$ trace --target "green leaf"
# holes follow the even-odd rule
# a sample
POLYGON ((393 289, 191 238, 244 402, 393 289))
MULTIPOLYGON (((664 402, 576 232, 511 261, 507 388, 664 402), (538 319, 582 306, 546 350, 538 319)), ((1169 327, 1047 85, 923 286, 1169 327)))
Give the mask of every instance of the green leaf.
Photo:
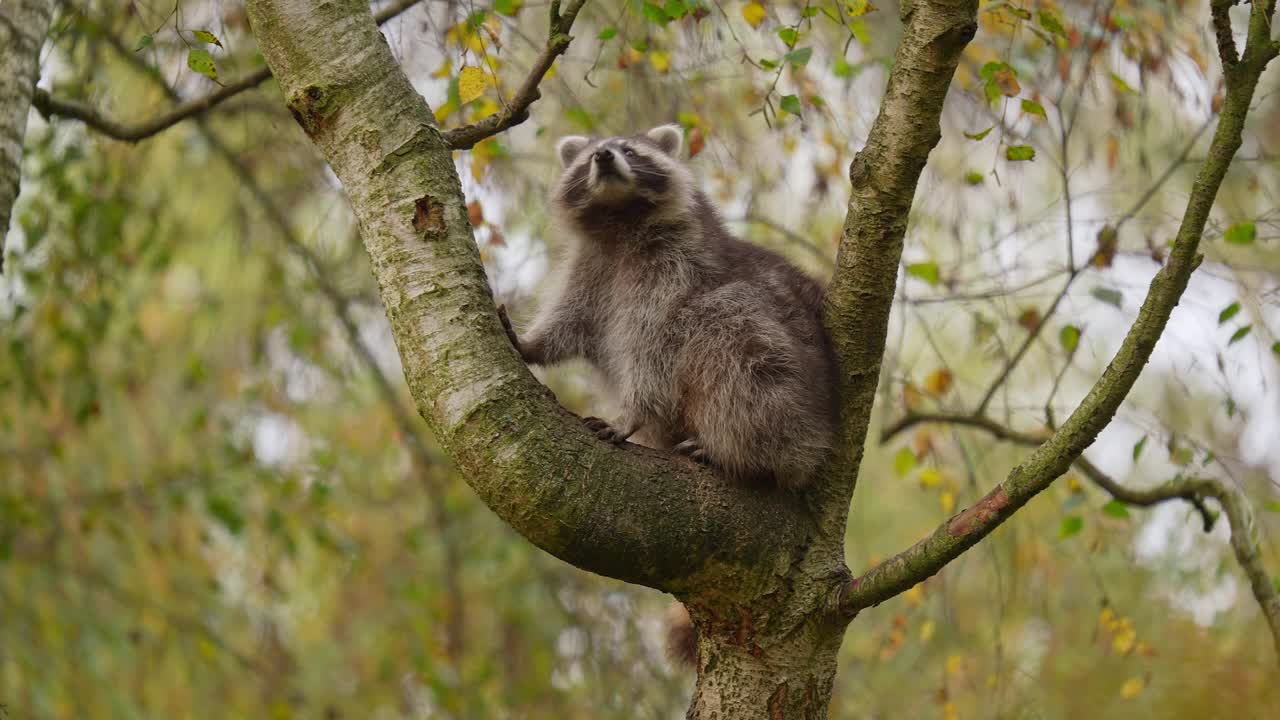
POLYGON ((818 7, 806 7, 802 12, 802 16, 808 18, 814 17, 818 15, 820 11, 818 7))
POLYGON ((1095 287, 1090 293, 1094 298, 1118 308, 1122 308, 1123 296, 1121 292, 1113 289, 1100 287, 1095 287))
POLYGON ((193 47, 188 50, 187 64, 189 68, 213 80, 217 80, 217 71, 213 58, 206 49, 193 47))
POLYGON ((972 133, 965 132, 964 136, 970 140, 979 141, 983 140, 994 128, 994 126, 990 127, 977 133, 972 133))
POLYGON ((852 64, 842 57, 835 61, 832 72, 836 77, 843 78, 849 78, 853 76, 854 69, 852 64))
POLYGON ((1127 505, 1123 502, 1117 499, 1113 499, 1102 506, 1102 512, 1109 516, 1120 518, 1129 518, 1130 514, 1127 509, 1127 505))
POLYGON ((688 14, 688 8, 682 0, 668 0, 664 8, 664 12, 669 19, 673 20, 677 20, 688 14))
POLYGON ((134 48, 135 53, 152 46, 154 41, 152 35, 148 34, 144 34, 139 39, 134 48))
POLYGON ((894 457, 893 465, 896 475, 900 478, 906 477, 915 467, 917 462, 915 456, 910 449, 904 447, 897 452, 894 457))
POLYGON ((1218 322, 1220 325, 1226 322, 1235 316, 1240 311, 1241 307, 1238 302, 1233 302, 1221 311, 1218 317, 1218 322))
POLYGON ((494 9, 497 13, 508 16, 515 16, 519 11, 524 3, 519 0, 495 0, 494 5, 494 9))
POLYGON ((1134 462, 1138 461, 1145 447, 1148 440, 1148 436, 1144 435, 1141 440, 1134 445, 1132 455, 1134 462))
POLYGON ((227 498, 213 496, 206 499, 206 509, 214 519, 233 535, 239 535, 245 524, 243 517, 233 503, 227 498))
POLYGON ((1009 146, 1006 151, 1006 158, 1010 161, 1030 161, 1035 159, 1035 150, 1031 146, 1023 145, 1009 146))
POLYGON ((940 280, 940 272, 937 263, 933 262, 912 263, 906 266, 906 273, 911 276, 921 279, 931 285, 937 285, 940 280))
POLYGON ((1253 325, 1246 325, 1241 327, 1234 332, 1228 341, 1228 345, 1231 345, 1243 339, 1249 335, 1253 325))
POLYGON ((1083 528, 1084 522, 1083 517, 1076 515, 1071 515, 1064 518, 1061 522, 1059 532, 1060 538, 1065 539, 1069 538, 1080 533, 1083 528))
POLYGON ((798 40, 799 34, 796 29, 789 27, 779 28, 777 32, 778 35, 788 47, 793 47, 798 40))
POLYGON ((1038 15, 1039 23, 1045 30, 1066 40, 1067 38, 1067 33, 1060 19, 1053 12, 1046 10, 1039 10, 1038 15))
POLYGON ((1194 452, 1191 448, 1185 447, 1170 447, 1170 461, 1176 465, 1184 467, 1190 464, 1194 459, 1194 452))
POLYGON ((198 40, 205 43, 214 45, 220 48, 223 47, 220 41, 213 33, 206 30, 197 30, 193 32, 194 37, 198 40))
POLYGON ((1263 502, 1263 506, 1264 510, 1274 513, 1280 513, 1280 499, 1269 499, 1263 502))
POLYGON ((1027 99, 1021 99, 1021 109, 1023 113, 1029 114, 1038 115, 1042 118, 1047 119, 1045 108, 1040 103, 1027 99))
POLYGON ((980 69, 980 77, 985 81, 992 81, 997 73, 1001 70, 1009 67, 1006 63, 997 61, 991 61, 984 64, 980 69))
POLYGON ((573 122, 585 130, 590 131, 594 130, 597 124, 595 117, 588 111, 580 107, 574 107, 566 110, 566 116, 573 122))
POLYGON ((798 48, 788 53, 784 56, 784 60, 796 66, 804 66, 809 62, 813 51, 811 47, 806 47, 802 48, 798 48))
POLYGON ((601 40, 608 40, 614 38, 617 34, 617 28, 609 25, 601 30, 597 37, 601 40))
POLYGON ((1276 341, 1271 347, 1272 352, 1280 359, 1280 341, 1276 341))
POLYGON ((783 111, 797 115, 801 115, 801 105, 797 95, 786 95, 781 98, 781 102, 780 104, 783 111))
POLYGON ((665 10, 662 8, 649 2, 644 2, 642 6, 642 13, 649 21, 659 25, 666 25, 670 20, 665 10))
POLYGON ((970 170, 965 173, 964 180, 968 185, 974 186, 982 184, 985 178, 984 174, 978 171, 970 170))
POLYGON ((1113 87, 1118 91, 1124 94, 1138 94, 1138 92, 1117 74, 1111 72, 1110 77, 1113 87))
POLYGON ((1019 18, 1025 20, 1030 20, 1032 16, 1031 12, 1011 4, 1004 7, 1004 9, 1019 18))
POLYGON ((1062 328, 1059 334, 1060 343, 1068 353, 1072 353, 1077 349, 1082 330, 1073 325, 1067 325, 1062 328))
POLYGON ((1230 244, 1243 245, 1251 244, 1255 241, 1256 235, 1256 228, 1255 224, 1251 222, 1240 223, 1230 226, 1223 235, 1224 241, 1230 244))
POLYGON ((767 70, 771 70, 776 69, 780 64, 776 61, 765 58, 760 58, 759 63, 763 68, 767 70))

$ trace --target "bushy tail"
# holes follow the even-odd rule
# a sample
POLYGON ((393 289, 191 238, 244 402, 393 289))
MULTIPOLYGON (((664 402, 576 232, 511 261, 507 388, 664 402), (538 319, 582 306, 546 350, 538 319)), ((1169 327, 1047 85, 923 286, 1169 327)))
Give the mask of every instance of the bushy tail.
POLYGON ((674 664, 688 668, 696 667, 697 658, 698 633, 685 606, 680 603, 675 603, 670 606, 668 613, 668 627, 667 650, 668 657, 674 664))

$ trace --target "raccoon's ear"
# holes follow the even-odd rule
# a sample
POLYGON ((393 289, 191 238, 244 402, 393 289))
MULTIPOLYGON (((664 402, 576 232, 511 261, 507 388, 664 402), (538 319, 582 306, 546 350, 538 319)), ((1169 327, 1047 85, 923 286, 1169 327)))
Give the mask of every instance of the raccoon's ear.
POLYGON ((654 128, 646 133, 647 137, 658 145, 668 156, 677 157, 681 150, 683 143, 683 131, 679 125, 669 124, 654 128))
POLYGON ((577 157, 590 142, 589 138, 575 135, 562 138, 557 144, 557 152, 563 167, 568 167, 577 157))

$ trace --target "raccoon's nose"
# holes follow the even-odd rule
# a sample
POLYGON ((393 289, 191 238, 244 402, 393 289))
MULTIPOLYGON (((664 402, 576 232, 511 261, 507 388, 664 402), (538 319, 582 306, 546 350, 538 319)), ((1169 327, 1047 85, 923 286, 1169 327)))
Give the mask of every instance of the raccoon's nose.
POLYGON ((600 149, 595 152, 593 157, 595 162, 601 165, 612 165, 614 158, 612 151, 605 149, 600 149))

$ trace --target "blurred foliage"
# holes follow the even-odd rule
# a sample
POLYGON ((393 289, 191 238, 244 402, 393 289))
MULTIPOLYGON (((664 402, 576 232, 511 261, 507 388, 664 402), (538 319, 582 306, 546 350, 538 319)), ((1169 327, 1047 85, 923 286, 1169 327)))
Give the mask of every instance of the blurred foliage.
MULTIPOLYGON (((668 666, 661 647, 665 597, 571 569, 524 543, 478 502, 417 424, 402 426, 390 406, 411 407, 355 226, 336 183, 285 111, 272 82, 139 145, 115 143, 68 121, 32 122, 18 226, 11 231, 0 305, 0 701, 12 718, 255 717, 680 718, 692 679, 668 666), (375 364, 354 351, 316 277, 338 289, 375 364), (280 212, 306 260, 270 218, 280 212), (424 437, 427 453, 411 453, 406 432, 424 437)), ((982 2, 981 31, 966 55, 913 213, 877 425, 913 410, 970 414, 989 396, 988 415, 1030 432, 1064 418, 1117 346, 1179 217, 1221 83, 1203 1, 982 2)), ((1225 526, 1206 536, 1187 507, 1127 508, 1071 475, 940 575, 857 619, 847 634, 832 718, 1266 717, 1280 702, 1270 638, 1225 543, 1225 526)), ((844 215, 846 168, 873 121, 899 31, 895 2, 589 2, 529 121, 457 158, 497 297, 522 316, 560 238, 542 200, 554 175, 553 138, 569 132, 623 133, 676 119, 685 126, 694 167, 736 231, 827 274, 844 215)), ((1181 472, 1214 472, 1254 497, 1267 567, 1280 573, 1280 362, 1280 165, 1266 139, 1280 136, 1275 68, 1264 78, 1244 149, 1221 194, 1200 270, 1138 388, 1090 457, 1125 483, 1148 485, 1181 472)), ((261 66, 240 2, 75 2, 64 8, 44 61, 44 86, 131 122, 170 106, 163 83, 192 98, 261 66)), ((849 522, 849 560, 855 572, 911 543, 1004 475, 1024 450, 953 426, 922 426, 869 449, 849 522)), ((384 28, 393 50, 446 127, 495 113, 521 79, 546 34, 545 4, 510 0, 472 4, 425 1, 384 28)), ((565 404, 580 411, 600 404, 580 366, 544 373, 565 404)))

